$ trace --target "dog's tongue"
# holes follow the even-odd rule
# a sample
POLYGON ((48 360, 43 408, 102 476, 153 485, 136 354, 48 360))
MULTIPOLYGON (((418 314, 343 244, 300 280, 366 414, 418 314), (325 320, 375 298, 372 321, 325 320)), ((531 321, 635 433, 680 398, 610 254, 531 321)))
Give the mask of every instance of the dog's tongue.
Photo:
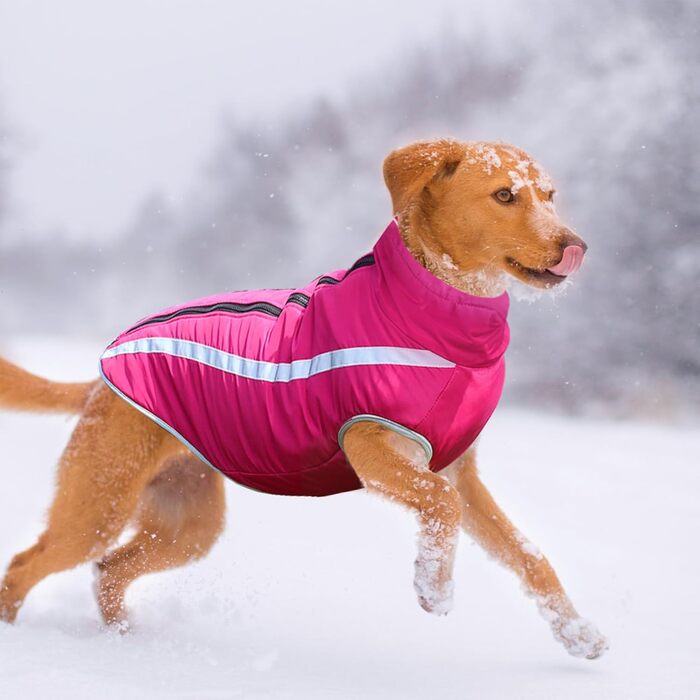
POLYGON ((548 271, 559 276, 567 276, 578 271, 582 264, 584 256, 584 251, 582 247, 577 245, 569 245, 564 249, 562 257, 559 263, 552 267, 547 268, 548 271))

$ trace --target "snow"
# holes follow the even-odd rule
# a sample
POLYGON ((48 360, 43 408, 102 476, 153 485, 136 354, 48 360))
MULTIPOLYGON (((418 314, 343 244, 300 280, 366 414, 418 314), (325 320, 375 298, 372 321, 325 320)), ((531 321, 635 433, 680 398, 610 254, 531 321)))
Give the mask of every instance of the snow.
MULTIPOLYGON (((453 571, 457 541, 460 534, 452 528, 448 528, 441 520, 431 517, 419 533, 415 563, 414 587, 420 606, 429 613, 439 616, 448 614, 453 608, 454 581, 443 575, 443 571, 453 571)), ((429 514, 435 507, 426 509, 429 514)))
MULTIPOLYGON (((578 698, 699 698, 698 651, 700 565, 697 554, 700 432, 693 428, 560 417, 501 407, 483 434, 479 460, 484 480, 513 521, 551 561, 581 614, 594 622, 610 640, 610 651, 597 662, 571 658, 557 642, 516 580, 462 536, 455 566, 454 609, 445 618, 429 615, 419 608, 412 586, 416 522, 397 506, 360 491, 325 499, 295 499, 266 496, 229 484, 227 530, 208 558, 189 567, 141 580, 129 593, 133 630, 125 636, 101 629, 92 595, 90 566, 49 578, 34 590, 13 627, 0 624, 0 697, 9 699, 242 698, 485 699, 578 698)), ((0 415, 5 483, 0 498, 0 562, 33 542, 51 494, 54 462, 74 422, 59 417, 0 415)), ((0 352, 54 378, 90 378, 99 347, 36 338, 0 348, 0 352)))
POLYGON ((538 559, 542 559, 543 556, 539 548, 531 542, 520 533, 518 533, 517 538, 521 546, 523 552, 538 559))
POLYGON ((477 162, 482 162, 484 172, 490 175, 495 167, 497 169, 501 167, 501 159, 496 150, 491 145, 484 143, 475 143, 472 148, 467 151, 472 157, 468 158, 468 163, 473 164, 477 162))

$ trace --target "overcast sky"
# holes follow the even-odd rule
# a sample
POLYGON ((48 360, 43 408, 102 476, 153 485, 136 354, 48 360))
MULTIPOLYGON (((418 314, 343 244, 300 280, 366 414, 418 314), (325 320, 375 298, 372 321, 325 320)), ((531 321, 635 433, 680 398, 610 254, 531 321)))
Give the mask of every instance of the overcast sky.
POLYGON ((242 118, 272 114, 315 94, 338 94, 354 79, 400 58, 403 45, 428 41, 448 25, 469 25, 481 4, 470 0, 336 0, 268 0, 262 4, 229 0, 45 0, 0 0, 0 106, 11 131, 16 164, 12 179, 14 229, 29 235, 56 228, 77 236, 104 236, 122 228, 143 196, 157 189, 176 199, 184 193, 216 140, 223 113, 242 118))

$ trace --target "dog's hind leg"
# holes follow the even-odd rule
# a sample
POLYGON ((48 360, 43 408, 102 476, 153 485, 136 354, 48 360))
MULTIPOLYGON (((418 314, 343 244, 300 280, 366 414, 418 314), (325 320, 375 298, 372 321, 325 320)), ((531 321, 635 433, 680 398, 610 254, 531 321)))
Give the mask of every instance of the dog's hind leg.
POLYGON ((593 658, 600 656, 608 646, 606 640, 591 623, 580 617, 568 597, 549 561, 515 527, 495 502, 478 476, 475 457, 475 449, 471 448, 444 472, 457 490, 462 500, 462 528, 489 553, 519 576, 526 590, 536 601, 543 615, 550 625, 556 639, 561 642, 572 655, 593 658))
POLYGON ((124 597, 128 586, 137 578, 143 575, 184 565, 189 561, 206 555, 223 529, 225 504, 223 477, 192 455, 182 455, 170 459, 144 489, 136 521, 137 532, 130 542, 110 553, 97 563, 96 590, 99 607, 105 623, 126 623, 124 597))
POLYGON ((135 511, 140 493, 165 458, 181 447, 176 440, 105 387, 95 390, 61 458, 54 499, 48 515, 46 528, 36 544, 13 559, 0 586, 0 619, 12 622, 29 591, 45 577, 99 557, 118 536, 135 511))

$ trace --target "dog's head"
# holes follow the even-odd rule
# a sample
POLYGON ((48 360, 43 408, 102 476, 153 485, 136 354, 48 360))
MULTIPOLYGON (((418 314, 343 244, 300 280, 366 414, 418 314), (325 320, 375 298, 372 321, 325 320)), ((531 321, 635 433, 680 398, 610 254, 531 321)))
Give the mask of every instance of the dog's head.
POLYGON ((462 273, 508 274, 531 286, 546 288, 559 284, 580 267, 587 247, 582 239, 560 221, 553 200, 555 191, 551 180, 537 163, 524 151, 504 143, 441 141, 416 143, 393 152, 384 160, 384 178, 391 195, 394 212, 413 238, 407 241, 413 253, 421 250, 442 265, 462 273))

